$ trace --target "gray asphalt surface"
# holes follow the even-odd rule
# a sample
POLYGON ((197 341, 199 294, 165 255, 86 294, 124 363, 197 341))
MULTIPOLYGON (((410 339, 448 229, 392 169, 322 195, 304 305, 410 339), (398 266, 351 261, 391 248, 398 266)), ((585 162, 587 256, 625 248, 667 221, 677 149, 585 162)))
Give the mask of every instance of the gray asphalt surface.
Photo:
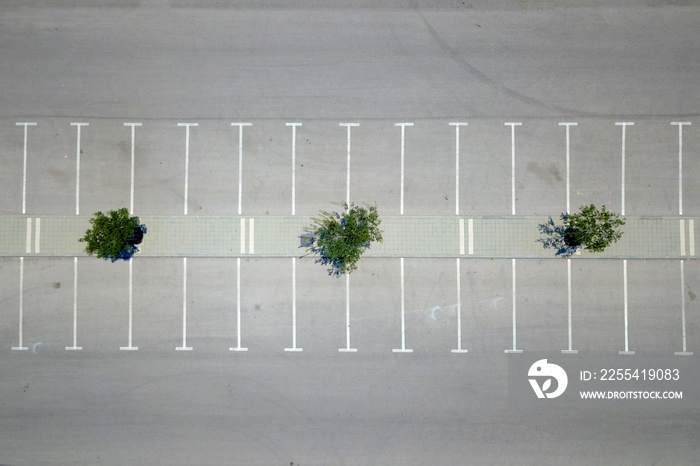
MULTIPOLYGON (((118 207, 129 202, 130 131, 122 123, 137 120, 135 210, 143 214, 182 215, 184 175, 184 131, 177 122, 199 122, 192 130, 189 213, 236 214, 238 133, 229 123, 246 121, 242 207, 245 215, 290 214, 291 130, 284 124, 298 121, 297 215, 310 215, 345 197, 345 122, 361 123, 353 132, 352 197, 398 215, 399 121, 415 122, 406 132, 406 215, 454 215, 454 129, 448 122, 469 121, 462 131, 460 213, 510 215, 511 133, 505 122, 517 121, 516 206, 518 214, 558 215, 565 209, 563 120, 579 122, 571 131, 571 204, 603 203, 619 211, 621 128, 615 122, 635 121, 627 130, 626 209, 629 215, 678 216, 678 128, 670 122, 693 122, 683 130, 683 216, 700 213, 698 125, 700 9, 691 2, 637 1, 402 2, 302 1, 292 8, 280 2, 44 0, 0 5, 0 213, 22 213, 23 131, 15 122, 38 122, 29 129, 27 215, 75 214, 76 130, 70 122, 90 122, 82 132, 81 213, 118 207)), ((405 259, 405 343, 414 353, 392 353, 401 346, 399 259, 368 259, 350 279, 351 345, 358 353, 338 353, 346 344, 345 284, 308 259, 296 262, 298 353, 291 353, 292 272, 290 259, 242 259, 241 273, 242 352, 236 353, 236 260, 189 258, 187 290, 187 352, 174 350, 182 344, 183 260, 162 258, 134 261, 134 344, 139 351, 119 351, 127 344, 128 264, 81 259, 76 289, 72 259, 25 257, 21 294, 18 257, 0 261, 0 463, 14 465, 59 464, 240 464, 244 465, 379 464, 696 464, 699 399, 685 404, 628 404, 619 409, 570 407, 532 411, 508 402, 508 349, 513 348, 511 260, 462 259, 459 296, 454 259, 405 259), (78 351, 72 351, 74 291, 78 302, 78 351), (463 354, 457 354, 457 300, 461 302, 463 354), (26 351, 16 351, 20 300, 26 351)), ((631 261, 628 266, 629 347, 639 355, 618 356, 625 347, 623 268, 621 260, 572 261, 573 347, 624 367, 631 357, 647 354, 690 359, 689 380, 697 380, 699 268, 694 261, 631 261), (686 310, 687 349, 696 355, 681 356, 681 302, 686 310)), ((517 348, 557 354, 568 346, 566 261, 517 261, 517 348)))

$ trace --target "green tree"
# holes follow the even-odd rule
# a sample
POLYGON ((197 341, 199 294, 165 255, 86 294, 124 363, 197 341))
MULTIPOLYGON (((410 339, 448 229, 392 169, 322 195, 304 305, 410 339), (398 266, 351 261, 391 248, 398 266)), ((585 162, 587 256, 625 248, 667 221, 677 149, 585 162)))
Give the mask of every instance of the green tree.
POLYGON ((311 234, 304 236, 310 246, 307 251, 319 256, 316 262, 328 266, 329 275, 337 276, 354 271, 361 256, 373 241, 383 242, 382 231, 378 228, 381 222, 376 207, 365 204, 365 208, 344 202, 340 204, 343 208, 343 213, 320 211, 320 217, 311 218, 314 223, 307 231, 311 234))
POLYGON ((84 237, 78 241, 87 243, 85 252, 90 255, 96 254, 98 258, 110 258, 114 261, 120 257, 125 258, 130 257, 136 249, 135 244, 139 243, 142 236, 143 229, 137 217, 130 217, 127 208, 123 208, 116 210, 110 210, 107 216, 101 212, 96 212, 90 221, 92 228, 87 230, 84 237), (141 230, 140 238, 137 236, 141 230))
POLYGON ((580 213, 572 214, 564 217, 565 224, 564 239, 567 245, 572 246, 578 246, 582 245, 584 249, 594 252, 602 252, 608 246, 621 238, 622 232, 618 231, 619 227, 625 224, 624 220, 620 219, 618 214, 607 211, 604 205, 599 211, 592 203, 590 206, 580 206, 580 213))

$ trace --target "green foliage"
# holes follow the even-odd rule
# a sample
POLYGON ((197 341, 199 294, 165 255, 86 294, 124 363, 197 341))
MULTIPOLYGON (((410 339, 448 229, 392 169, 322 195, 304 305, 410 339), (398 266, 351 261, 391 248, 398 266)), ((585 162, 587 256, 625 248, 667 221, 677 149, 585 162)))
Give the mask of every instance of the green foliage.
POLYGON ((382 232, 379 228, 380 222, 376 206, 364 205, 367 207, 361 207, 344 203, 339 204, 345 209, 342 213, 321 211, 319 217, 311 219, 314 223, 309 231, 311 235, 311 246, 306 250, 320 256, 316 261, 328 266, 329 275, 339 276, 356 270, 359 259, 372 241, 383 242, 382 232))
POLYGON ((576 214, 572 214, 565 217, 565 222, 568 228, 576 229, 576 240, 580 242, 586 250, 594 252, 602 252, 608 246, 621 238, 622 232, 617 231, 617 228, 625 224, 625 221, 620 219, 618 214, 612 213, 606 210, 605 205, 599 210, 592 204, 589 206, 581 206, 581 212, 576 214))
POLYGON ((139 225, 138 218, 129 216, 127 208, 120 208, 122 209, 109 211, 108 216, 100 212, 96 212, 90 221, 92 228, 86 231, 85 236, 78 241, 87 243, 85 250, 87 254, 91 255, 96 254, 98 258, 117 258, 125 250, 132 246, 126 241, 133 236, 135 230, 139 225))

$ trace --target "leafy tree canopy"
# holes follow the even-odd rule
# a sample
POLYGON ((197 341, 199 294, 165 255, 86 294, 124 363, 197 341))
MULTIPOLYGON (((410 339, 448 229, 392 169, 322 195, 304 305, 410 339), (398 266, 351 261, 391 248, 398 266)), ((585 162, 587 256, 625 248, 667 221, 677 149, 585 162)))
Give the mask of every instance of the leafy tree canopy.
POLYGON ((365 204, 365 208, 344 202, 340 204, 343 208, 343 213, 320 211, 320 217, 311 218, 314 223, 308 231, 312 235, 308 239, 311 246, 306 250, 319 256, 316 262, 328 266, 329 275, 339 276, 356 270, 360 257, 373 241, 383 242, 382 232, 379 228, 380 222, 376 206, 365 204))
POLYGON ((589 206, 581 206, 579 213, 569 215, 564 217, 567 228, 565 235, 565 239, 571 240, 572 245, 583 245, 584 249, 594 252, 602 252, 606 247, 620 239, 623 234, 616 229, 625 224, 624 220, 620 219, 618 214, 608 212, 603 204, 602 209, 598 209, 592 204, 589 206))
POLYGON ((139 226, 139 222, 137 217, 130 217, 127 208, 122 208, 118 210, 110 210, 107 216, 101 212, 96 212, 90 221, 92 228, 87 230, 84 237, 78 240, 87 243, 85 250, 87 254, 92 255, 96 254, 98 258, 112 258, 113 260, 121 256, 124 251, 135 247, 129 241, 134 235, 135 231, 139 226))

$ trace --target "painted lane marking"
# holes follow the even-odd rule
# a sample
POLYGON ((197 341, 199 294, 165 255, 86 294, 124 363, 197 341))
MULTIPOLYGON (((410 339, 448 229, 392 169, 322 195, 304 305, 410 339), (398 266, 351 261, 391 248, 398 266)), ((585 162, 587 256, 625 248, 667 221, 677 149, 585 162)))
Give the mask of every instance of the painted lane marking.
POLYGON ((415 125, 412 123, 395 123, 395 126, 401 128, 401 134, 400 157, 400 174, 401 172, 400 181, 400 215, 404 214, 404 178, 405 169, 404 171, 405 163, 405 127, 415 125))
POLYGON ((302 126, 302 123, 286 123, 286 126, 292 127, 292 215, 295 215, 295 184, 296 162, 296 129, 298 126, 302 126))
POLYGON ((24 270, 24 257, 20 257, 20 274, 19 297, 19 341, 18 346, 10 348, 13 350, 28 350, 28 347, 23 346, 23 292, 24 270))
POLYGON ((459 128, 462 126, 466 126, 469 124, 465 122, 450 122, 449 125, 451 126, 455 126, 455 215, 459 215, 459 183, 460 179, 459 174, 460 144, 459 133, 459 128))
POLYGON ((245 226, 246 222, 245 218, 241 218, 240 221, 240 252, 241 254, 245 254, 245 226))
POLYGON ((34 253, 40 253, 40 248, 41 226, 41 219, 36 217, 35 222, 35 248, 34 253))
POLYGON ((27 169, 27 163, 28 141, 28 126, 35 126, 38 124, 35 122, 16 122, 16 126, 23 126, 24 128, 23 158, 23 176, 22 199, 22 214, 26 214, 26 191, 27 169))
POLYGON ((304 350, 297 347, 297 341, 296 318, 296 258, 292 258, 292 348, 285 348, 284 351, 289 352, 300 352, 304 350))
POLYGON ((231 126, 238 126, 239 132, 239 139, 238 170, 239 179, 238 180, 238 215, 242 215, 242 168, 243 146, 243 126, 252 126, 252 123, 231 123, 231 126))
POLYGON ((176 347, 176 351, 192 351, 193 348, 187 346, 186 336, 187 334, 186 327, 187 329, 187 305, 186 307, 187 299, 187 259, 185 256, 183 259, 183 319, 182 317, 183 325, 182 335, 183 341, 181 347, 176 347))
POLYGON ((411 349, 407 349, 405 343, 405 289, 404 258, 400 258, 401 294, 401 348, 391 350, 395 353, 411 353, 414 351, 411 349))
POLYGON ((254 254, 254 218, 250 218, 249 221, 249 252, 250 254, 254 254))
POLYGON ((522 353, 522 350, 517 350, 516 325, 517 322, 516 317, 516 259, 512 259, 512 318, 513 340, 513 348, 509 350, 505 350, 506 353, 522 353))
POLYGON ((237 347, 230 347, 228 351, 245 352, 249 349, 241 346, 241 278, 240 258, 237 258, 237 272, 236 276, 237 290, 236 292, 237 294, 237 347))
POLYGON ((27 217, 26 222, 27 226, 26 227, 26 253, 29 254, 31 253, 31 248, 32 226, 32 219, 27 217))
POLYGON ((343 127, 347 127, 347 168, 346 191, 346 200, 347 204, 350 204, 350 173, 351 151, 351 127, 358 127, 360 123, 339 123, 339 126, 343 127))
POLYGON ((456 260, 457 286, 457 344, 458 342, 457 348, 450 351, 453 353, 467 353, 468 350, 462 348, 462 335, 461 312, 461 279, 460 260, 458 257, 456 260))
POLYGON ((357 348, 350 348, 350 313, 349 296, 350 298, 349 291, 349 274, 346 274, 346 348, 341 348, 337 351, 342 352, 357 352, 357 348))
POLYGON ((186 131, 185 140, 185 177, 184 200, 184 215, 187 215, 188 211, 188 181, 189 159, 190 135, 190 127, 197 127, 199 123, 178 123, 178 127, 185 127, 186 131))
POLYGON ((689 243, 689 255, 691 256, 695 256, 695 244, 694 223, 694 219, 690 219, 688 220, 689 226, 689 235, 688 239, 689 243))
POLYGON ((679 173, 678 177, 679 195, 679 215, 683 215, 683 205, 682 201, 683 187, 682 181, 683 151, 683 141, 682 137, 683 133, 683 126, 691 125, 691 122, 672 122, 669 124, 678 126, 678 167, 679 173))
POLYGON ((474 252, 474 244, 473 223, 473 219, 469 218, 468 221, 468 254, 473 256, 474 252))
POLYGON ((684 265, 684 261, 680 259, 680 273, 681 295, 681 319, 682 341, 682 351, 678 352, 674 352, 675 355, 680 355, 684 356, 693 355, 693 352, 687 352, 686 325, 686 316, 685 293, 685 282, 684 265))
POLYGON ((571 260, 570 257, 567 261, 567 287, 568 291, 567 295, 568 313, 568 350, 562 350, 562 353, 567 354, 577 354, 578 351, 572 349, 572 298, 571 275, 571 260))
POLYGON ((570 126, 576 126, 579 124, 576 122, 560 122, 558 126, 564 126, 566 131, 565 133, 566 141, 566 213, 569 214, 570 212, 570 126))
POLYGON ((129 208, 130 215, 133 215, 134 209, 134 179, 135 171, 134 167, 135 157, 135 127, 142 126, 142 123, 124 123, 124 127, 131 127, 131 159, 130 182, 130 210, 129 208))
POLYGON ((120 350, 124 350, 131 351, 138 350, 138 347, 134 347, 132 344, 132 330, 133 320, 132 316, 133 312, 133 260, 129 260, 129 285, 128 316, 128 346, 124 347, 120 347, 120 350))
POLYGON ((511 127, 511 173, 512 207, 512 215, 515 215, 515 126, 522 126, 522 122, 505 122, 504 125, 511 127))
POLYGON ((628 289, 627 285, 628 281, 627 276, 627 261, 626 258, 623 262, 623 290, 624 312, 624 320, 625 342, 625 351, 619 351, 619 354, 624 355, 632 355, 636 353, 629 350, 628 339, 628 289))
POLYGON ((634 122, 616 122, 615 125, 622 127, 621 160, 621 215, 625 216, 625 161, 626 139, 626 127, 634 125, 634 122))
POLYGON ((78 284, 77 280, 78 272, 78 258, 74 256, 74 290, 73 295, 74 299, 73 314, 73 347, 66 347, 66 350, 75 350, 79 351, 82 350, 82 347, 77 346, 77 292, 78 284))
POLYGON ((81 126, 89 126, 89 123, 83 122, 73 122, 69 125, 77 127, 76 160, 76 215, 79 215, 79 199, 80 177, 80 165, 81 143, 81 126))
POLYGON ((680 225, 679 229, 680 239, 680 254, 681 256, 685 256, 685 222, 684 218, 679 220, 680 225))

